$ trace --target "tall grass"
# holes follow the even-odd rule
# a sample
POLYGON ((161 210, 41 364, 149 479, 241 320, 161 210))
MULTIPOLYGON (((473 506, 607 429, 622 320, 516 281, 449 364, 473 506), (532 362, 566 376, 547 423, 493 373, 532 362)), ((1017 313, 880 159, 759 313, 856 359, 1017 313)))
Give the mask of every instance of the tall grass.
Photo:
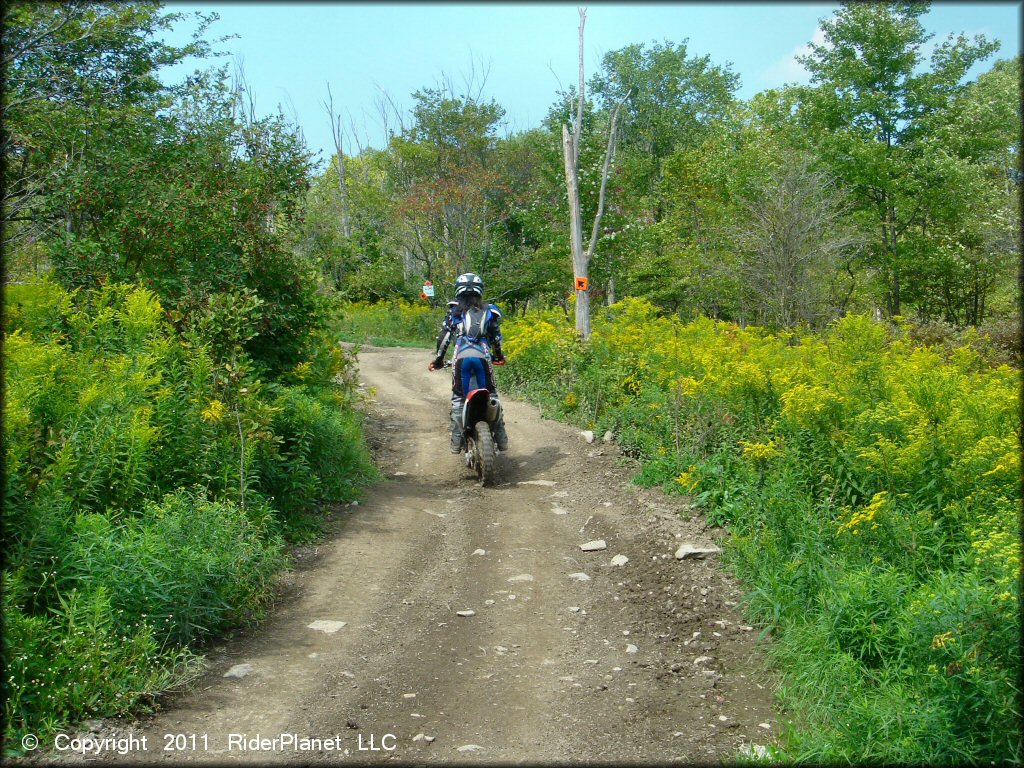
POLYGON ((444 308, 403 301, 373 303, 357 302, 342 304, 335 315, 332 328, 343 341, 381 346, 433 347, 445 312, 444 308))

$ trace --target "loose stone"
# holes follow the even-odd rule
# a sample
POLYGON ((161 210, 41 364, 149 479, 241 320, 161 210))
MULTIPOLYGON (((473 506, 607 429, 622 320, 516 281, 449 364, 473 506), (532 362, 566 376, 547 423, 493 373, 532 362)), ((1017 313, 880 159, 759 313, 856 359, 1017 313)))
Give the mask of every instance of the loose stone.
POLYGON ((307 626, 308 628, 320 631, 329 634, 333 634, 345 626, 348 623, 343 621, 321 620, 316 620, 307 626))
POLYGON ((717 554, 721 552, 719 547, 711 545, 700 546, 689 543, 683 543, 677 550, 675 554, 676 559, 680 560, 690 558, 702 559, 711 554, 717 554))
POLYGON ((238 664, 231 667, 223 676, 226 678, 235 678, 240 679, 245 677, 254 672, 254 667, 249 664, 238 664))

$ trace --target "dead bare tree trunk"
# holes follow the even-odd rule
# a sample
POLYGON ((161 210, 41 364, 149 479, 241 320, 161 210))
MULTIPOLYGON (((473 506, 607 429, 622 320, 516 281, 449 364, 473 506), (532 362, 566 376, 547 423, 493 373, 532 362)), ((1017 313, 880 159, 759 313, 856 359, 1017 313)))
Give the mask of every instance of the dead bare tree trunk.
MULTIPOLYGON (((582 223, 578 183, 578 169, 575 161, 574 142, 567 126, 563 125, 563 150, 570 219, 570 239, 574 276, 578 278, 586 278, 588 265, 582 243, 582 223)), ((585 290, 576 290, 576 329, 585 339, 590 334, 589 312, 589 292, 585 290)))
POLYGON ((336 150, 338 179, 341 202, 341 226, 343 235, 346 240, 350 237, 350 230, 347 189, 345 170, 345 157, 343 147, 341 121, 341 115, 334 112, 333 105, 333 98, 328 82, 327 87, 329 99, 325 106, 331 121, 332 136, 336 150))
POLYGON ((563 123, 563 154, 570 215, 570 242, 576 288, 576 300, 575 329, 586 340, 591 334, 590 313, 590 289, 588 283, 588 268, 595 251, 603 214, 606 183, 616 146, 616 124, 620 109, 631 94, 631 89, 615 107, 609 123, 608 141, 604 159, 598 205, 588 246, 584 251, 582 236, 582 219, 579 190, 579 155, 585 94, 584 61, 584 31, 586 12, 585 8, 579 8, 578 59, 578 72, 579 78, 575 124, 571 133, 568 126, 563 123), (587 288, 580 288, 580 278, 583 283, 587 288))

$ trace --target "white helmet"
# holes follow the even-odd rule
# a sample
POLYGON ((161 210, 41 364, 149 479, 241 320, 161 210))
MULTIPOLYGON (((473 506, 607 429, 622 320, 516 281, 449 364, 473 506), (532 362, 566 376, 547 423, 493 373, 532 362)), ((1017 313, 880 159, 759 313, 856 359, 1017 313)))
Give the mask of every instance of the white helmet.
POLYGON ((479 276, 473 273, 465 273, 458 276, 455 282, 455 295, 458 297, 464 294, 474 294, 482 297, 483 291, 483 281, 479 276))

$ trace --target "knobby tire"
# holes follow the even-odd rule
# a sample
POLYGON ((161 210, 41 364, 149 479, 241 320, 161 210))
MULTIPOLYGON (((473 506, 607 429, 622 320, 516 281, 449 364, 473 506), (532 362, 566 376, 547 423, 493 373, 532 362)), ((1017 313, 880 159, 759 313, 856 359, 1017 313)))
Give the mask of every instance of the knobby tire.
POLYGON ((482 422, 475 427, 476 436, 475 443, 475 460, 477 477, 481 486, 493 485, 496 462, 496 454, 492 436, 486 423, 482 422))

